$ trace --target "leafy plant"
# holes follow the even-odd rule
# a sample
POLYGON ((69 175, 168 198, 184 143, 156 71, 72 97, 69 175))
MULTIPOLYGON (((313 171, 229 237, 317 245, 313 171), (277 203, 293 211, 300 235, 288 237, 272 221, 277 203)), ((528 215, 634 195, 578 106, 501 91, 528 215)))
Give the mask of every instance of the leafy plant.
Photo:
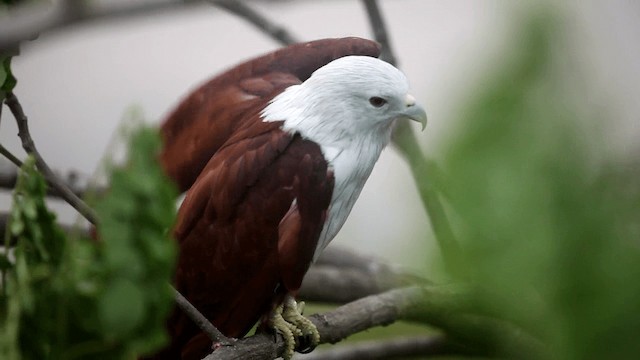
MULTIPOLYGON (((635 358, 640 351, 636 336, 640 331, 640 245, 637 231, 640 200, 639 185, 638 178, 621 177, 618 162, 607 154, 593 131, 578 116, 578 106, 589 106, 571 100, 577 93, 567 93, 563 75, 556 66, 561 56, 557 22, 543 15, 531 21, 518 38, 518 45, 489 83, 476 95, 466 110, 461 129, 446 151, 447 183, 439 186, 448 194, 461 223, 457 230, 466 251, 463 273, 470 279, 475 290, 472 295, 478 312, 510 321, 542 341, 555 359, 635 358)), ((509 345, 501 339, 489 339, 496 354, 509 345)))
POLYGON ((4 269, 2 295, 0 299, 0 357, 4 359, 37 358, 71 359, 90 358, 130 358, 156 349, 166 341, 163 324, 173 302, 173 294, 169 286, 175 254, 175 245, 167 233, 174 220, 175 189, 159 168, 155 159, 160 139, 153 130, 142 128, 131 134, 127 166, 112 170, 109 192, 96 203, 99 222, 97 239, 80 239, 65 234, 56 226, 54 214, 47 209, 45 201, 46 184, 30 157, 25 162, 16 187, 7 241, 15 241, 14 260, 5 255, 2 262, 4 269))

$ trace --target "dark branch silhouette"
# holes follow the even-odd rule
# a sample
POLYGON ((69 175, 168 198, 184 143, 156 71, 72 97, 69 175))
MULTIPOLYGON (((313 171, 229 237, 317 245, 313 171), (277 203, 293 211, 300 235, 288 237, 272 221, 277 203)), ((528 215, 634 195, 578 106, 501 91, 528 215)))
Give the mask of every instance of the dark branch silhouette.
POLYGON ((64 182, 59 179, 51 169, 37 150, 36 146, 30 134, 28 126, 28 120, 17 98, 13 92, 8 92, 4 103, 8 106, 15 118, 19 131, 18 136, 20 137, 24 150, 35 158, 36 164, 38 169, 43 175, 49 184, 60 194, 62 198, 74 208, 89 221, 93 224, 97 224, 98 220, 94 211, 72 191, 67 186, 64 182))
POLYGON ((210 3, 224 9, 229 12, 245 20, 256 27, 260 31, 269 36, 277 42, 283 45, 288 45, 299 42, 287 29, 274 23, 268 18, 249 6, 245 2, 234 0, 209 0, 210 3))
MULTIPOLYGON (((400 319, 409 320, 420 317, 417 313, 423 301, 423 290, 416 287, 411 287, 393 290, 377 295, 369 296, 349 303, 324 314, 315 314, 308 317, 320 331, 321 343, 336 343, 351 335, 373 327, 388 325, 400 319)), ((260 333, 237 341, 236 345, 218 348, 211 354, 203 360, 242 359, 260 360, 273 359, 281 355, 284 349, 284 342, 281 336, 268 333, 260 333)), ((462 349, 452 345, 446 352, 451 355, 463 353, 462 349)))

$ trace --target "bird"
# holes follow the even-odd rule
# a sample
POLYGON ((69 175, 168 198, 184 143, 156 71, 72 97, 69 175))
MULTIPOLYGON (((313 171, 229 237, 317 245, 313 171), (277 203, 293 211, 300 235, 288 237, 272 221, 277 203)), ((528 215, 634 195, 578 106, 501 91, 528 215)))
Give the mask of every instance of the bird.
MULTIPOLYGON (((256 323, 281 333, 287 343, 284 358, 290 358, 295 350, 309 350, 319 342, 319 335, 312 323, 301 315, 295 298, 306 272, 344 224, 383 149, 390 141, 394 122, 410 119, 426 125, 426 112, 410 94, 407 77, 394 66, 379 59, 381 45, 368 39, 350 37, 324 39, 294 44, 242 63, 214 77, 189 94, 162 123, 160 130, 164 145, 159 156, 163 169, 185 195, 179 208, 173 234, 178 244, 179 252, 174 279, 175 287, 222 333, 233 338, 244 337, 256 323)), ((151 359, 202 359, 215 345, 180 309, 174 309, 167 322, 170 344, 151 359)))

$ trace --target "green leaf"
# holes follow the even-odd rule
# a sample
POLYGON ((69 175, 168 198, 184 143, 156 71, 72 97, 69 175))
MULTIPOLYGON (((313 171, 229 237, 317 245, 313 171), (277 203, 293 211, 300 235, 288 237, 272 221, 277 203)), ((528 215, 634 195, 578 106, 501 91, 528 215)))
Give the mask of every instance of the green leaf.
MULTIPOLYGON (((640 333, 640 253, 637 234, 640 192, 628 190, 640 188, 638 176, 607 176, 621 160, 607 157, 600 138, 586 124, 589 119, 577 118, 588 105, 577 103, 563 91, 567 86, 563 68, 556 67, 567 55, 557 51, 569 48, 557 42, 565 38, 553 18, 542 16, 530 19, 517 34, 517 45, 505 54, 494 75, 467 105, 459 130, 446 151, 445 161, 449 180, 441 185, 460 219, 459 233, 467 255, 464 269, 475 290, 476 312, 510 322, 545 345, 554 359, 635 358, 640 351, 636 334, 640 333), (623 177, 633 185, 620 187, 623 177)), ((522 358, 527 352, 499 339, 488 339, 480 330, 476 335, 485 340, 492 355, 522 358)))
POLYGON ((11 69, 11 56, 0 56, 0 94, 2 94, 2 98, 4 98, 4 94, 13 90, 17 83, 17 79, 13 75, 11 69))
POLYGON ((48 210, 45 200, 46 183, 37 170, 33 158, 26 159, 20 173, 14 194, 9 228, 17 242, 13 267, 4 254, 0 259, 0 269, 6 269, 6 285, 0 295, 0 359, 61 358, 132 358, 139 354, 153 351, 167 341, 164 324, 173 303, 173 293, 168 290, 176 252, 174 241, 166 233, 172 227, 175 215, 174 204, 177 193, 158 165, 156 158, 159 145, 159 137, 155 129, 141 128, 130 132, 129 162, 124 168, 113 168, 110 191, 97 201, 96 208, 100 221, 98 241, 69 238, 56 226, 54 214, 48 210), (165 210, 158 213, 156 206, 165 210))
POLYGON ((109 338, 130 336, 133 331, 142 324, 145 314, 144 295, 140 289, 131 281, 124 279, 116 279, 113 283, 109 285, 99 299, 99 304, 98 308, 101 325, 104 332, 109 338))

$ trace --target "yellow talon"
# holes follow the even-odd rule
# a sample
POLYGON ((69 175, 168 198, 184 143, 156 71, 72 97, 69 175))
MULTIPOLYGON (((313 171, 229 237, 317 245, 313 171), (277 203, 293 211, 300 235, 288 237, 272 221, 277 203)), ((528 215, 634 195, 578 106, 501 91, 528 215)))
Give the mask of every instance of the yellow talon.
POLYGON ((277 332, 282 334, 286 347, 283 357, 286 360, 290 360, 296 349, 300 352, 307 353, 313 350, 320 343, 320 336, 315 325, 308 319, 301 315, 304 309, 304 302, 296 303, 295 299, 290 295, 286 295, 283 304, 277 307, 272 313, 270 318, 269 325, 277 332), (301 340, 306 338, 308 343, 301 344, 301 340))

